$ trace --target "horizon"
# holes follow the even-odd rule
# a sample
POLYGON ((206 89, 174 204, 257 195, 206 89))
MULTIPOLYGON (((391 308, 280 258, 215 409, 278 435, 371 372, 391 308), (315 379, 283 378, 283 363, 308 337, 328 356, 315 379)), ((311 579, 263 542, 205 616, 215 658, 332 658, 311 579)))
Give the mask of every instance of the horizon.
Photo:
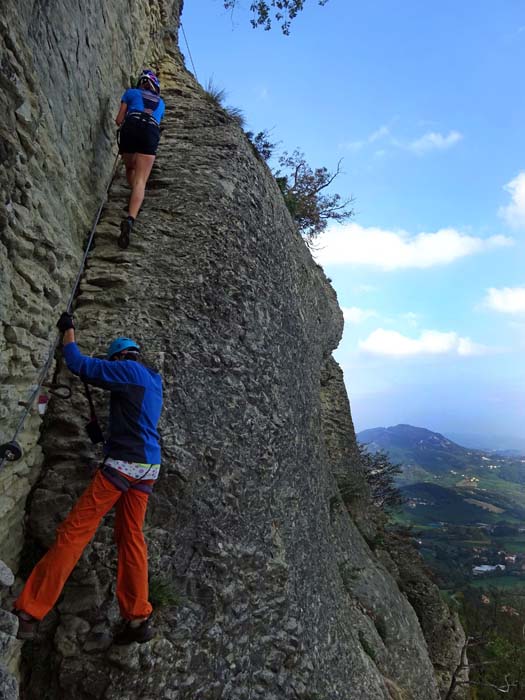
POLYGON ((487 435, 479 433, 464 433, 460 431, 445 432, 431 427, 411 424, 404 422, 399 422, 388 425, 379 425, 363 428, 355 428, 356 437, 365 432, 371 430, 389 430, 404 426, 420 430, 424 430, 440 435, 462 447, 469 449, 475 449, 493 451, 516 450, 522 451, 525 455, 525 438, 521 438, 515 435, 487 435))
POLYGON ((517 89, 525 56, 525 8, 514 3, 497 7, 485 0, 470 8, 449 0, 431 8, 410 0, 400 8, 382 0, 373 5, 352 6, 339 0, 331 0, 323 7, 308 3, 293 22, 290 37, 283 37, 276 25, 270 32, 250 28, 248 6, 228 13, 219 1, 187 4, 182 18, 201 85, 211 79, 228 93, 227 103, 242 109, 252 132, 268 129, 283 151, 300 147, 312 167, 326 166, 333 171, 341 157, 344 171, 336 180, 332 191, 355 196, 356 215, 346 224, 330 226, 317 242, 317 257, 336 290, 345 318, 344 336, 334 355, 343 369, 355 425, 393 425, 401 405, 406 423, 433 426, 440 432, 522 436, 525 419, 525 274, 525 130, 525 95, 517 89))

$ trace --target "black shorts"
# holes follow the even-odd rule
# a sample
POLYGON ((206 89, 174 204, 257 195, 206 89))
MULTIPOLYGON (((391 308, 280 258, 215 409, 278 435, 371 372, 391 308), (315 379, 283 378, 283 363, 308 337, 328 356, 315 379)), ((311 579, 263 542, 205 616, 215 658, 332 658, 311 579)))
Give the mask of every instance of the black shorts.
POLYGON ((130 117, 124 123, 120 131, 120 142, 119 153, 134 154, 156 155, 160 137, 160 130, 157 125, 149 121, 138 118, 130 117))

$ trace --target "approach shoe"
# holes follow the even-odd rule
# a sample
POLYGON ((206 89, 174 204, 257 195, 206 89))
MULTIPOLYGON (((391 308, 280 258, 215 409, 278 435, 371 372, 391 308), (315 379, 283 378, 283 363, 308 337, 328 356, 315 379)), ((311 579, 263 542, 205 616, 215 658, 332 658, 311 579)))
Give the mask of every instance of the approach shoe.
POLYGON ((121 221, 120 228, 121 232, 118 240, 118 244, 121 249, 125 249, 128 248, 130 241, 130 236, 133 226, 133 222, 129 217, 121 221))
POLYGON ((119 645, 127 645, 136 642, 140 644, 150 641, 153 637, 155 633, 151 623, 151 617, 139 623, 134 625, 133 621, 128 621, 120 632, 116 634, 113 640, 113 643, 119 645))
POLYGON ((18 619, 18 625, 17 638, 20 640, 29 641, 35 639, 38 623, 39 621, 23 611, 14 609, 13 613, 18 619))

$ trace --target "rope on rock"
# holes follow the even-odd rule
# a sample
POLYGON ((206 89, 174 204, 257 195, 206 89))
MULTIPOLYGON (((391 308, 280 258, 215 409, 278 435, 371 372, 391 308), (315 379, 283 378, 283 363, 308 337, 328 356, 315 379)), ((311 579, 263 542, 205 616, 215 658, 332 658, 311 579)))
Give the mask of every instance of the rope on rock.
MULTIPOLYGON (((6 462, 19 460, 22 455, 22 450, 17 440, 50 368, 60 339, 61 334, 57 333, 49 347, 46 359, 37 376, 37 383, 31 391, 27 400, 21 403, 24 408, 12 438, 9 442, 0 445, 0 471, 4 466, 6 462)), ((113 166, 110 180, 105 190, 103 198, 97 210, 84 252, 82 260, 70 294, 66 310, 70 312, 80 281, 99 221, 118 167, 119 154, 117 153, 113 166)))
POLYGON ((189 57, 193 68, 193 73, 198 83, 199 81, 194 62, 192 56, 188 41, 186 35, 182 21, 181 20, 180 25, 188 52, 189 57))
MULTIPOLYGON (((61 335, 57 333, 49 346, 45 361, 37 376, 36 382, 29 394, 27 400, 20 403, 24 408, 12 438, 9 442, 0 445, 0 472, 8 461, 17 461, 22 455, 22 450, 17 440, 39 392, 42 387, 53 360, 61 335)), ((110 180, 105 190, 103 198, 96 213, 84 252, 82 260, 68 300, 66 311, 70 311, 75 297, 96 230, 103 208, 107 200, 109 191, 114 180, 118 166, 119 154, 117 153, 113 166, 110 180)), ((147 55, 154 39, 158 38, 159 33, 150 36, 142 61, 142 69, 144 68, 147 55)), ((51 393, 61 398, 69 398, 65 394, 61 394, 57 391, 51 393)), ((61 385, 55 388, 63 390, 68 387, 61 385)), ((117 131, 117 142, 119 135, 117 131)))

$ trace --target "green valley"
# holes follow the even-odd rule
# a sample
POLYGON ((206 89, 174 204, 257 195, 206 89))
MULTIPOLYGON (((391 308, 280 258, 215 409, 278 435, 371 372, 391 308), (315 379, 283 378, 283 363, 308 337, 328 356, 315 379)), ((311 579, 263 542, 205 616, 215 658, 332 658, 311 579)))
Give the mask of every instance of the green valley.
POLYGON ((400 425, 392 427, 367 430, 358 434, 358 439, 370 452, 385 451, 391 460, 403 468, 396 481, 405 501, 393 518, 396 525, 411 526, 422 554, 437 576, 441 588, 450 588, 487 579, 505 581, 506 585, 525 584, 525 457, 514 455, 510 456, 462 447, 438 433, 408 425, 400 425))

